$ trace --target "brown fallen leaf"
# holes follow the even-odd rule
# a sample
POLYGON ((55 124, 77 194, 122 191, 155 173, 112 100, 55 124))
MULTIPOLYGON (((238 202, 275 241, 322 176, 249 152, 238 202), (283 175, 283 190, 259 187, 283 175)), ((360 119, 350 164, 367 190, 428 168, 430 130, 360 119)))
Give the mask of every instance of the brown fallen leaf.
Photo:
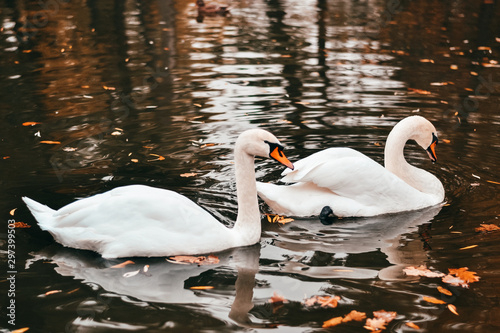
POLYGON ((500 227, 494 224, 480 224, 480 227, 475 228, 475 231, 478 232, 489 232, 496 231, 500 230, 500 227))
POLYGON ((323 323, 322 328, 324 328, 333 327, 338 325, 342 323, 343 321, 343 317, 335 317, 328 320, 323 323))
POLYGON ((437 288, 439 292, 448 296, 452 296, 453 295, 452 292, 447 289, 440 286, 437 287, 437 288))
POLYGON ((31 226, 23 222, 15 222, 14 225, 15 228, 31 228, 31 226))
POLYGON ((407 275, 414 276, 423 276, 431 278, 440 277, 444 276, 446 274, 439 272, 433 272, 428 269, 425 265, 421 265, 417 267, 413 266, 410 266, 404 269, 403 268, 403 272, 407 275))
POLYGON ((456 306, 455 306, 452 304, 448 304, 447 306, 450 311, 454 314, 458 316, 459 315, 457 311, 456 306))
POLYGON ((40 142, 40 143, 49 144, 58 145, 56 144, 61 144, 61 142, 59 141, 43 140, 41 141, 40 142))
POLYGON ((128 260, 126 261, 121 263, 110 267, 111 268, 122 268, 130 264, 134 264, 136 263, 130 260, 128 260))
POLYGON ((405 325, 411 328, 419 330, 417 329, 420 329, 420 327, 414 323, 412 322, 406 322, 405 325))
POLYGON ((425 296, 423 298, 424 301, 435 304, 446 304, 446 302, 433 297, 425 296))

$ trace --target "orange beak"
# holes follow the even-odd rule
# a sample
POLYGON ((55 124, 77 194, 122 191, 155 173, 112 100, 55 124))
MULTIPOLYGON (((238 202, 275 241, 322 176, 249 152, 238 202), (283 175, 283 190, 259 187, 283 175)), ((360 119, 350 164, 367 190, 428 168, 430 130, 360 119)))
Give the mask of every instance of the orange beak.
POLYGON ((270 158, 271 157, 279 162, 292 170, 294 169, 294 166, 293 165, 287 158, 284 154, 281 148, 277 146, 274 149, 270 154, 270 158))
POLYGON ((430 146, 426 150, 432 162, 436 162, 437 160, 435 149, 436 146, 438 142, 438 138, 433 134, 433 140, 430 146))

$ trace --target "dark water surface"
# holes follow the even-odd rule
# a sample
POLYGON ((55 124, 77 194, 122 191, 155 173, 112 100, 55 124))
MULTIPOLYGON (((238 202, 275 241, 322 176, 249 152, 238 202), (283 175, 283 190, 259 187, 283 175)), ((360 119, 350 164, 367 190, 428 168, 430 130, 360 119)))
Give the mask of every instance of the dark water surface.
MULTIPOLYGON (((2 225, 1 234, 1 332, 29 326, 29 332, 202 331, 223 332, 246 331, 319 332, 324 321, 357 310, 370 314, 378 310, 397 311, 397 316, 387 327, 387 332, 413 332, 406 322, 415 322, 423 332, 496 332, 500 330, 500 232, 476 233, 479 224, 498 224, 500 189, 500 56, 499 7, 486 1, 355 1, 234 0, 230 16, 198 18, 194 0, 109 1, 1 0, 0 5, 0 152, 2 225), (262 221, 263 229, 260 245, 218 253, 222 263, 213 266, 175 265, 160 259, 134 259, 135 264, 117 270, 109 267, 123 260, 106 261, 94 253, 63 248, 40 230, 20 199, 27 195, 54 208, 125 184, 147 184, 180 192, 200 204, 228 226, 236 219, 236 202, 231 149, 239 133, 255 126, 271 130, 287 148, 287 156, 293 161, 327 147, 349 146, 382 163, 385 138, 397 121, 415 113, 430 119, 439 131, 438 164, 431 164, 423 150, 409 142, 405 153, 410 163, 435 173, 445 186, 447 205, 416 212, 364 219, 347 219, 326 227, 314 219, 302 219, 283 226, 262 221), (467 288, 449 286, 437 278, 406 277, 402 268, 421 264, 446 274, 449 268, 467 267, 482 278, 467 288), (8 267, 7 238, 8 222, 14 220, 28 223, 32 228, 15 230, 15 267, 8 267), (341 296, 337 308, 306 307, 301 301, 313 295, 341 296), (459 315, 423 300, 424 296, 436 297, 456 306, 459 315), (268 301, 275 291, 289 300, 281 307, 268 301), (122 275, 149 264, 149 273, 126 278, 122 275), (15 326, 8 324, 8 305, 15 300, 15 326), (439 294, 437 286, 450 288, 452 296, 439 294), (213 286, 208 290, 190 290, 191 286, 213 286)), ((276 182, 282 170, 274 161, 256 161, 258 180, 276 182)), ((350 322, 332 329, 341 332, 364 332, 363 323, 350 322)))

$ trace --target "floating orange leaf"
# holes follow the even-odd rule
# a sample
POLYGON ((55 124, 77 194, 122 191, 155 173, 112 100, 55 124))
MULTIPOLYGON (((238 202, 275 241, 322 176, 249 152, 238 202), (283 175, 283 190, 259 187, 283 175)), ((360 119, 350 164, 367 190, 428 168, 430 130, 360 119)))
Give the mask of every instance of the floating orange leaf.
POLYGON ((53 291, 49 291, 45 293, 46 296, 58 293, 60 293, 63 291, 61 290, 51 290, 53 291))
POLYGON ((406 322, 405 325, 411 328, 419 330, 417 329, 420 329, 420 327, 414 323, 412 322, 406 322))
POLYGON ((207 290, 212 289, 215 287, 211 286, 194 286, 189 288, 192 290, 207 290))
POLYGON ((61 142, 59 141, 43 140, 41 141, 40 142, 40 143, 49 144, 55 144, 53 145, 61 144, 61 142))
POLYGON ((130 264, 132 264, 136 263, 130 260, 128 260, 119 264, 117 264, 113 266, 110 267, 112 268, 122 268, 130 264))
POLYGON ((446 274, 439 272, 433 272, 428 269, 425 265, 421 265, 417 267, 413 266, 410 266, 404 269, 403 268, 403 272, 407 275, 414 276, 423 276, 431 278, 444 276, 446 274))
POLYGON ((459 315, 457 311, 456 306, 455 306, 452 304, 448 304, 447 306, 450 311, 454 314, 458 316, 459 315))
POLYGON ((103 88, 106 90, 108 90, 113 91, 117 89, 115 87, 107 86, 103 85, 103 88))
POLYGON ((485 180, 489 183, 500 185, 500 182, 493 181, 489 180, 485 180))
POLYGON ((218 257, 213 255, 209 255, 208 257, 202 256, 185 256, 179 255, 181 256, 175 256, 167 258, 166 260, 171 263, 180 264, 193 264, 204 265, 215 264, 219 263, 219 259, 218 257))
POLYGON ((453 295, 452 292, 447 289, 440 286, 437 287, 437 288, 439 292, 448 296, 452 296, 453 295))
POLYGON ((386 323, 392 322, 391 321, 396 317, 397 313, 393 311, 390 311, 381 310, 373 312, 374 317, 379 319, 383 319, 386 323))
POLYGON ((11 331, 11 333, 23 333, 29 330, 29 327, 25 327, 23 328, 22 328, 11 331))
POLYGON ((321 307, 329 307, 333 308, 337 307, 340 297, 338 296, 314 296, 310 298, 305 300, 304 303, 307 306, 321 305, 321 307))
POLYGON ((293 221, 295 220, 291 218, 287 218, 283 216, 270 214, 266 214, 267 218, 270 223, 276 223, 285 224, 293 221))
POLYGON ((467 283, 470 283, 479 281, 480 277, 476 275, 478 273, 471 271, 469 271, 467 267, 462 267, 464 268, 454 269, 449 269, 449 273, 456 276, 461 279, 467 283))
POLYGON ((446 302, 433 297, 425 296, 423 298, 424 301, 430 302, 428 303, 439 304, 446 304, 446 302))
POLYGON ((471 246, 467 246, 459 249, 460 250, 465 250, 474 248, 478 246, 479 245, 469 245, 471 246))
POLYGON ((342 323, 343 321, 343 317, 334 317, 324 322, 322 326, 324 328, 333 327, 338 325, 342 323))
POLYGON ((14 225, 15 228, 31 228, 31 226, 23 222, 15 222, 14 225))
POLYGON ((14 216, 14 214, 17 209, 18 208, 13 208, 15 209, 10 210, 9 214, 12 216, 14 216))
POLYGON ((344 317, 343 322, 354 321, 361 321, 365 319, 366 319, 366 313, 362 312, 359 312, 355 310, 352 310, 351 312, 344 317))
POLYGON ((368 320, 367 318, 364 328, 371 331, 377 331, 385 329, 386 322, 382 319, 378 318, 374 319, 373 318, 369 318, 368 320))
POLYGON ((283 303, 287 302, 287 301, 284 297, 280 295, 275 291, 273 294, 273 295, 269 300, 270 303, 282 304, 283 303))
POLYGON ((496 231, 500 230, 500 227, 494 224, 480 224, 480 227, 475 228, 475 231, 478 232, 487 232, 496 231))
POLYGON ((184 177, 184 178, 197 176, 197 173, 184 173, 179 175, 181 176, 179 177, 184 177))
POLYGON ((423 95, 427 95, 431 94, 431 92, 426 90, 419 89, 413 88, 408 88, 408 91, 419 94, 423 95))
POLYGON ((21 126, 34 126, 42 123, 38 122, 25 122, 21 124, 23 125, 21 126))

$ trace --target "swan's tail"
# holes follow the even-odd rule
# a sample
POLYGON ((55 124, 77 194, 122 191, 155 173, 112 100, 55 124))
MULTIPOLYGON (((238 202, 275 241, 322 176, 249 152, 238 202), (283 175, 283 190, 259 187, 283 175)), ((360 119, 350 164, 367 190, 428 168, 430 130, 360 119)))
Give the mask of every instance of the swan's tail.
POLYGON ((39 225, 42 230, 46 230, 50 228, 51 223, 54 219, 54 214, 56 211, 27 197, 22 197, 23 200, 29 209, 32 214, 38 222, 39 225))

